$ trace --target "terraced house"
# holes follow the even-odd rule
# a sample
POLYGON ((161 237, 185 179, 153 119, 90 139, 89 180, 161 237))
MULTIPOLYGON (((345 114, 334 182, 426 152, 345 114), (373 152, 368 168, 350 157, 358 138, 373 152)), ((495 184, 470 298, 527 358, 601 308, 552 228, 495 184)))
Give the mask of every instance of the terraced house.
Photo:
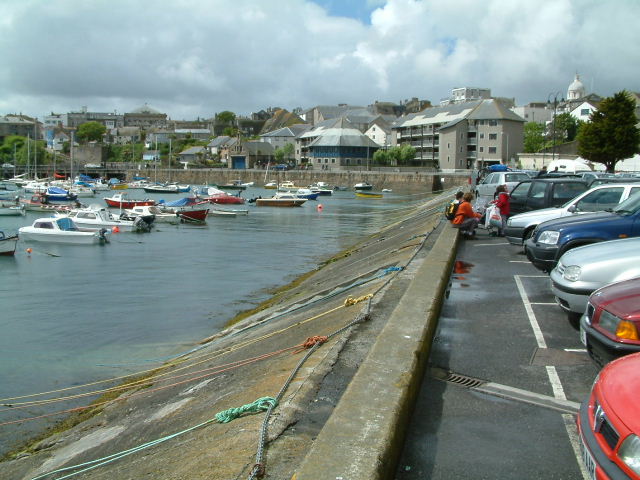
POLYGON ((480 168, 495 163, 514 164, 517 153, 523 150, 524 126, 525 120, 510 110, 498 99, 483 99, 468 102, 432 107, 399 119, 392 126, 392 140, 395 145, 410 143, 416 150, 413 166, 438 168, 448 170, 480 168))

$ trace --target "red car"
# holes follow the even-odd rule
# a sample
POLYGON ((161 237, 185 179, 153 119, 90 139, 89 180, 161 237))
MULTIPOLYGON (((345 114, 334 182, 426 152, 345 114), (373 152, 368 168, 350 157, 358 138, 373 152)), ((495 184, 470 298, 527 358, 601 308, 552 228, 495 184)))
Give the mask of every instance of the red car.
POLYGON ((623 355, 640 351, 640 277, 607 285, 595 291, 590 295, 585 315, 581 318, 580 331, 582 343, 586 346, 590 356, 599 364, 603 365, 610 361, 623 355))
POLYGON ((611 479, 640 479, 640 413, 637 408, 640 397, 640 353, 635 353, 613 361, 603 368, 594 383, 589 399, 583 403, 577 418, 577 425, 580 436, 583 461, 590 478, 598 480, 611 479))

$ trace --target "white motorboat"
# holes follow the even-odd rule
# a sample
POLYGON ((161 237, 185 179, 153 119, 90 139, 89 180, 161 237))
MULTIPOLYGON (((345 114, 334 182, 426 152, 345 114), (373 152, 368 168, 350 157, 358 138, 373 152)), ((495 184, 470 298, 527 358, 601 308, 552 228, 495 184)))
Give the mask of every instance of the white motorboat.
POLYGON ((278 191, 275 195, 269 198, 258 198, 254 200, 257 207, 258 206, 288 207, 302 206, 308 199, 301 198, 294 194, 289 192, 282 192, 278 191))
POLYGON ((155 217, 153 215, 147 216, 136 215, 130 216, 123 212, 120 216, 114 215, 106 208, 94 205, 86 208, 76 208, 67 213, 59 213, 55 214, 55 218, 70 218, 78 227, 85 228, 106 228, 115 232, 146 232, 150 231, 155 217))
POLYGON ((91 244, 106 243, 111 232, 105 228, 80 228, 68 217, 60 218, 48 217, 36 219, 31 226, 27 226, 19 228, 18 233, 20 238, 27 241, 36 241, 56 243, 75 244, 91 244))
POLYGON ((173 212, 166 211, 156 206, 142 205, 140 206, 135 206, 129 209, 125 209, 125 211, 128 215, 147 216, 154 216, 154 223, 161 223, 176 224, 180 223, 180 218, 173 212))
POLYGON ((26 215, 26 210, 25 205, 15 202, 0 201, 0 216, 11 216, 26 215))

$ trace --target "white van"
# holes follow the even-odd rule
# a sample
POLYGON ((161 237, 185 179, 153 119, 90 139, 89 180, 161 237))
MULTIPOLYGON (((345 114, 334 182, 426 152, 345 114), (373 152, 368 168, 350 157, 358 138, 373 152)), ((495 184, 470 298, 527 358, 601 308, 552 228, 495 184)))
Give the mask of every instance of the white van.
POLYGON ((580 172, 588 171, 592 171, 592 168, 587 164, 581 161, 577 160, 564 160, 560 159, 551 161, 547 168, 548 173, 554 172, 557 167, 557 172, 561 173, 574 174, 580 172))

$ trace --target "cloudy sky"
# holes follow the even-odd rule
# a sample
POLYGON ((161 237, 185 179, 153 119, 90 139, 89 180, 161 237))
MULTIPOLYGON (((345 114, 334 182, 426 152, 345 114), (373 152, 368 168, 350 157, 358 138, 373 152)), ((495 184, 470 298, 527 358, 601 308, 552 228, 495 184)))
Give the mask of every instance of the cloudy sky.
POLYGON ((0 114, 21 113, 39 117, 52 112, 64 113, 86 107, 91 111, 126 113, 146 103, 176 119, 208 118, 225 109, 242 115, 270 107, 292 108, 341 103, 366 106, 377 100, 395 102, 414 97, 437 102, 457 86, 490 87, 493 95, 514 98, 517 104, 547 100, 550 93, 563 96, 577 71, 588 91, 608 96, 623 89, 640 92, 640 0, 121 0, 0 0, 0 114))

